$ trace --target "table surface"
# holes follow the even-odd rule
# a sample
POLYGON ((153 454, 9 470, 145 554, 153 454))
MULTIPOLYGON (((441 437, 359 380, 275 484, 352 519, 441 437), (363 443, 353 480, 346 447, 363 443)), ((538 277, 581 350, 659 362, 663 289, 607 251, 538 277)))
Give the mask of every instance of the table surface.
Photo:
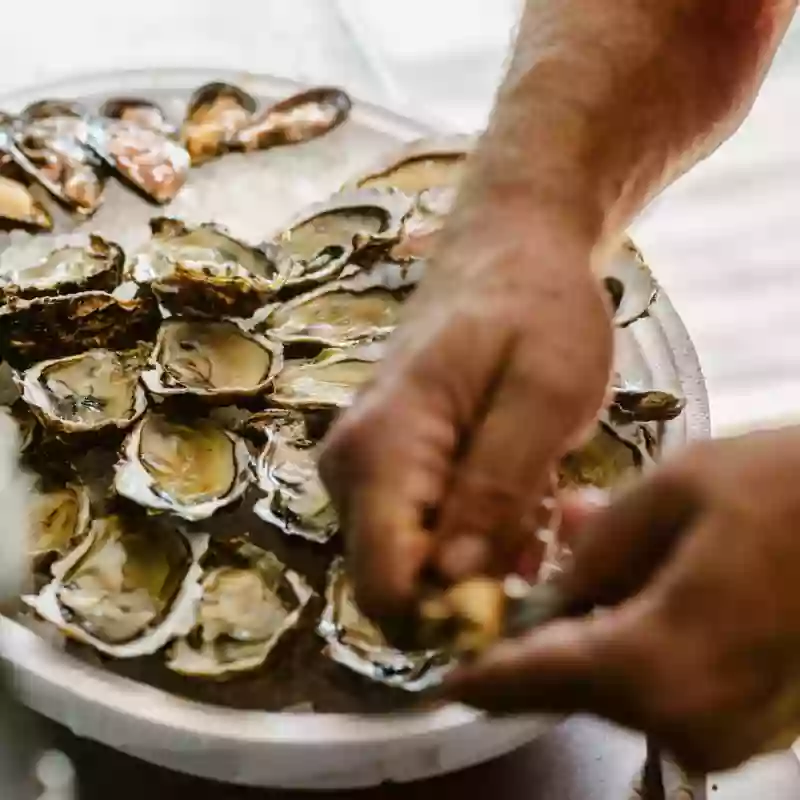
MULTIPOLYGON (((339 83, 359 96, 455 129, 476 129, 485 123, 506 54, 520 0, 493 0, 489 14, 484 0, 459 0, 457 15, 454 0, 383 0, 310 0, 290 4, 277 0, 170 0, 141 0, 133 7, 93 0, 39 0, 34 47, 29 36, 7 36, 0 54, 0 91, 100 70, 161 66, 229 68, 284 75, 309 82, 339 83)), ((800 384, 800 326, 796 323, 800 272, 795 268, 800 234, 795 218, 800 199, 800 155, 795 144, 800 116, 797 73, 800 68, 800 26, 795 25, 750 119, 734 139, 655 204, 635 227, 635 234, 688 326, 708 378, 716 433, 776 424, 792 418, 800 384)), ((524 797, 536 800, 626 800, 643 756, 642 740, 590 720, 573 719, 529 747, 492 764, 413 787, 422 799, 450 789, 468 797, 490 794, 498 799, 524 797)), ((148 797, 154 800, 190 796, 195 800, 243 800, 300 796, 216 786, 148 766, 52 727, 55 740, 74 758, 81 777, 81 800, 148 797)), ((779 800, 800 797, 800 764, 789 754, 752 765, 736 775, 714 780, 718 800, 750 800, 754 795, 779 800)), ((30 30, 30 9, 22 3, 4 9, 4 30, 30 30)), ((366 798, 405 796, 405 786, 358 793, 366 798)))

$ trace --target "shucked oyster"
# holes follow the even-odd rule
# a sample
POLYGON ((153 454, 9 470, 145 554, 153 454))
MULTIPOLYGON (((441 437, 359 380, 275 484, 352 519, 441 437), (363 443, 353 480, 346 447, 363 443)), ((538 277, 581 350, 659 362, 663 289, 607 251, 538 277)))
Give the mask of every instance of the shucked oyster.
POLYGON ((188 635, 175 641, 168 651, 167 665, 171 670, 188 676, 222 678, 259 668, 266 660, 284 634, 295 626, 313 593, 300 576, 285 567, 273 554, 246 542, 238 542, 226 562, 207 571, 202 582, 202 597, 197 610, 195 626, 188 635))
POLYGON ((193 626, 195 605, 202 593, 199 582, 202 571, 199 561, 209 547, 206 534, 185 535, 174 528, 158 525, 148 518, 127 519, 111 516, 95 520, 82 544, 51 568, 55 579, 37 595, 23 598, 41 617, 57 626, 63 633, 115 658, 133 658, 156 653, 172 639, 186 634, 193 626))
POLYGON ((161 318, 156 303, 150 298, 145 297, 128 301, 120 301, 108 293, 91 291, 74 294, 36 298, 29 300, 12 299, 0 309, 0 355, 15 368, 24 368, 38 361, 69 356, 92 349, 122 350, 136 347, 139 342, 153 341, 161 318))
POLYGON ((143 414, 147 405, 145 393, 138 379, 144 363, 144 355, 141 351, 115 352, 107 350, 92 350, 76 356, 42 362, 28 369, 20 378, 23 399, 46 427, 65 433, 96 431, 108 428, 125 429, 143 414))
POLYGON ((351 584, 345 573, 343 559, 336 559, 330 568, 326 593, 326 607, 317 627, 318 634, 326 641, 325 654, 333 660, 353 671, 379 683, 413 692, 422 691, 439 683, 448 669, 450 658, 440 651, 430 651, 407 653, 392 648, 375 625, 360 612, 354 602, 351 584))
POLYGON ((135 256, 130 268, 131 278, 139 284, 149 284, 165 307, 176 314, 212 317, 229 316, 247 318, 273 298, 284 279, 285 259, 274 247, 254 248, 234 239, 221 226, 206 224, 191 228, 179 220, 160 217, 151 220, 152 237, 148 245, 135 256))
POLYGON ((247 125, 238 129, 231 139, 231 148, 247 151, 271 148, 276 146, 303 143, 322 136, 345 122, 350 114, 352 103, 348 95, 340 89, 328 87, 321 87, 302 92, 280 101, 254 117, 247 125))
MULTIPOLYGON (((13 263, 12 268, 0 275, 0 297, 5 299, 11 296, 26 298, 58 294, 71 294, 76 292, 93 290, 111 292, 120 283, 125 255, 119 246, 96 235, 90 235, 88 243, 72 243, 53 250, 47 256, 33 264, 13 263)), ((3 253, 2 266, 13 260, 13 247, 3 253)))
POLYGON ((156 396, 192 395, 218 404, 267 393, 282 366, 282 353, 280 345, 256 334, 248 332, 232 321, 199 321, 176 318, 165 321, 162 325, 150 361, 150 367, 143 373, 142 378, 149 391, 156 396))
POLYGON ((88 122, 85 137, 86 144, 130 185, 149 199, 159 204, 165 204, 175 197, 186 182, 191 164, 188 152, 178 143, 158 128, 153 128, 131 119, 99 117, 88 122))
POLYGON ((285 344, 307 342, 334 347, 342 347, 361 342, 384 338, 398 325, 405 292, 388 289, 370 280, 366 273, 351 279, 329 284, 282 304, 276 305, 263 321, 271 336, 285 344))
POLYGON ((46 208, 36 200, 27 187, 23 183, 0 174, 0 230, 19 228, 34 231, 50 231, 53 227, 53 220, 46 208))
POLYGON ((202 164, 228 151, 237 132, 248 124, 257 108, 257 100, 240 88, 228 83, 214 82, 205 85, 196 90, 189 101, 186 120, 183 125, 182 138, 194 165, 202 164))
POLYGON ((172 421, 160 414, 150 413, 144 417, 126 440, 122 460, 116 465, 115 486, 117 493, 147 508, 170 512, 186 520, 195 521, 208 518, 218 510, 240 498, 250 484, 252 476, 249 450, 243 440, 213 422, 195 419, 189 426, 172 421))
POLYGON ((657 297, 659 289, 658 285, 650 269, 645 262, 640 252, 631 240, 626 240, 615 254, 598 268, 598 276, 602 279, 611 298, 614 311, 614 323, 619 327, 624 327, 645 316, 657 297))
POLYGON ((277 406, 292 409, 331 411, 349 407, 361 387, 371 379, 385 348, 382 341, 348 348, 325 350, 311 361, 287 361, 283 369, 276 377, 271 402, 277 406))
POLYGON ((278 238, 278 245, 292 258, 292 268, 286 280, 287 288, 293 290, 315 286, 338 276, 351 258, 357 255, 360 261, 378 255, 399 239, 404 219, 411 209, 411 200, 400 192, 363 189, 342 192, 303 211, 278 238))
POLYGON ((266 497, 254 504, 255 513, 287 534, 298 536, 324 544, 338 532, 338 519, 334 508, 317 470, 317 443, 309 438, 304 418, 300 414, 272 412, 271 421, 264 429, 267 441, 257 461, 256 472, 260 488, 266 493, 266 497))
POLYGON ((84 145, 87 128, 85 109, 74 103, 44 100, 33 104, 24 110, 14 127, 14 145, 9 152, 16 163, 29 175, 40 183, 56 198, 81 214, 90 215, 102 204, 105 181, 101 161, 84 145))
POLYGON ((56 488, 49 487, 36 493, 32 499, 31 514, 31 535, 29 551, 34 571, 42 571, 49 567, 53 561, 62 559, 79 544, 87 533, 90 521, 90 503, 87 489, 77 484, 69 484, 56 488))

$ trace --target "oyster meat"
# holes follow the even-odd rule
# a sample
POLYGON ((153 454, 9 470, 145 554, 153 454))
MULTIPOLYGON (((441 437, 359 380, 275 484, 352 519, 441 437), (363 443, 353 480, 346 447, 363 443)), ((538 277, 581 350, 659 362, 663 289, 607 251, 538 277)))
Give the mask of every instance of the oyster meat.
POLYGON ((350 406, 360 388, 372 378, 384 351, 383 342, 377 342, 344 349, 330 349, 324 351, 311 361, 298 360, 288 361, 276 378, 271 401, 276 406, 292 409, 315 410, 330 412, 350 406))
POLYGON ((190 522, 205 519, 242 496, 252 481, 250 452, 244 440, 209 420, 195 419, 189 424, 182 424, 157 413, 148 413, 131 433, 125 443, 122 458, 116 467, 114 484, 117 493, 147 508, 172 513, 190 522))
POLYGON ((41 572, 47 570, 54 561, 61 560, 81 542, 88 531, 90 520, 90 504, 88 492, 83 486, 76 484, 67 484, 61 487, 44 489, 36 493, 32 499, 30 522, 31 526, 29 551, 34 571, 41 572))
POLYGON ((108 100, 101 106, 99 114, 103 117, 120 120, 146 128, 156 130, 168 135, 174 134, 175 130, 168 120, 162 108, 153 102, 143 98, 133 97, 116 97, 108 100))
POLYGON ((47 209, 33 197, 27 186, 20 182, 0 174, 0 230, 20 228, 32 231, 51 231, 53 227, 53 221, 47 209))
POLYGON ((612 302, 614 324, 619 327, 625 327, 647 315, 650 308, 657 298, 659 289, 658 284, 640 252, 631 240, 626 240, 615 254, 600 265, 597 274, 604 284, 612 302))
POLYGON ((321 544, 328 541, 338 532, 338 519, 330 498, 320 478, 317 467, 317 442, 310 438, 302 415, 294 413, 274 414, 264 430, 267 441, 257 461, 256 472, 259 486, 267 496, 256 503, 253 509, 257 515, 289 535, 298 536, 321 544))
POLYGON ((13 298, 0 308, 0 355, 18 370, 42 360, 73 355, 92 349, 122 350, 135 348, 139 343, 153 340, 161 320, 157 305, 151 298, 144 297, 122 302, 106 292, 89 291, 68 295, 49 296, 25 300, 13 298))
POLYGON ((286 282, 287 289, 294 290, 312 287, 338 276, 351 258, 357 257, 360 264, 368 262, 385 251, 400 238, 404 218, 411 211, 412 201, 402 193, 392 190, 383 191, 363 189, 342 192, 303 211, 278 238, 277 243, 291 258, 292 266, 286 282))
POLYGON ((121 352, 96 349, 76 356, 41 362, 28 369, 20 378, 22 397, 45 427, 68 434, 112 428, 122 430, 128 427, 144 413, 147 403, 145 392, 138 380, 146 358, 140 350, 121 352))
POLYGON ((176 141, 159 129, 146 126, 128 119, 100 117, 88 122, 85 138, 87 145, 117 173, 123 181, 157 204, 164 204, 173 200, 187 180, 191 162, 188 152, 176 141))
POLYGON ((384 338, 390 334, 398 324, 403 304, 404 292, 385 288, 364 279, 360 274, 356 279, 331 283, 274 307, 263 320, 272 337, 286 345, 294 343, 311 343, 323 346, 338 347, 384 338))
POLYGON ((205 85, 196 90, 190 99, 182 132, 183 142, 191 157, 193 166, 200 165, 221 155, 229 150, 238 131, 249 123, 257 108, 257 101, 248 93, 236 86, 221 82, 214 82, 205 85))
POLYGON ((343 559, 336 559, 330 567, 326 592, 326 607, 318 623, 317 632, 326 643, 324 653, 331 659, 345 667, 378 683, 412 692, 422 691, 436 685, 442 680, 450 665, 450 656, 440 651, 432 650, 406 653, 391 647, 377 627, 359 611, 354 601, 351 584, 345 572, 343 559))
POLYGON ((225 316, 247 318, 273 298, 283 282, 286 269, 286 258, 275 246, 252 247, 233 238, 221 226, 206 224, 191 228, 178 220, 160 217, 151 220, 152 239, 133 259, 129 271, 131 279, 140 284, 148 284, 164 306, 172 312, 186 316, 220 317, 225 316))
POLYGON ((288 569, 271 553, 244 541, 236 543, 228 562, 207 570, 202 582, 202 597, 197 610, 195 625, 189 635, 174 641, 168 652, 167 665, 171 670, 188 676, 222 678, 254 670, 262 666, 285 633, 295 627, 313 592, 299 575, 288 569))
POLYGON ((251 151, 285 145, 303 143, 317 138, 340 126, 348 119, 352 106, 349 96, 342 90, 330 87, 319 87, 302 92, 280 101, 252 118, 244 127, 239 128, 231 138, 231 148, 246 151, 251 151))
POLYGON ((65 635, 89 645, 104 654, 116 658, 134 658, 155 653, 176 637, 186 635, 194 623, 194 608, 203 592, 199 583, 203 571, 200 562, 208 547, 208 537, 204 534, 185 535, 177 529, 158 525, 146 517, 128 518, 110 516, 94 520, 88 534, 80 545, 52 567, 53 580, 37 595, 23 598, 41 617, 57 626, 65 635))
POLYGON ((80 214, 87 216, 95 212, 102 203, 105 185, 105 177, 101 161, 84 145, 87 131, 86 112, 78 103, 44 100, 28 106, 13 126, 13 145, 9 151, 12 158, 25 173, 40 183, 57 199, 80 214))
MULTIPOLYGON (((124 260, 124 253, 118 245, 92 233, 88 242, 74 243, 55 249, 44 258, 33 264, 14 264, 0 276, 0 298, 6 299, 11 296, 27 298, 58 294, 69 294, 92 290, 110 292, 116 288, 121 279, 124 260)), ((3 266, 13 258, 13 247, 4 252, 1 262, 3 266)))
POLYGON ((281 345, 248 331, 232 321, 203 321, 174 318, 162 323, 148 369, 141 376, 149 391, 156 396, 192 395, 217 404, 224 404, 240 398, 253 397, 264 394, 270 389, 283 364, 281 345))

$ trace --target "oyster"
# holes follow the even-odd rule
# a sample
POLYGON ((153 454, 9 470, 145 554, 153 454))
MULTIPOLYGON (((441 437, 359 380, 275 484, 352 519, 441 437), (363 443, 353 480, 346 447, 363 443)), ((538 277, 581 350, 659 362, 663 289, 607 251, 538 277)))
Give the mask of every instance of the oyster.
POLYGON ((260 488, 266 493, 266 497, 255 504, 254 510, 257 515, 286 533, 320 543, 328 542, 338 532, 338 517, 317 470, 317 443, 309 437, 304 418, 299 414, 288 414, 277 412, 265 427, 267 441, 256 463, 256 473, 260 488))
POLYGON ((614 312, 614 323, 619 327, 625 327, 647 315, 650 308, 657 298, 659 287, 650 269, 645 262, 640 252, 631 240, 626 240, 615 254, 600 266, 597 273, 603 282, 610 296, 614 312))
POLYGON ((101 161, 85 145, 87 127, 85 110, 76 103, 44 100, 31 105, 25 109, 13 129, 13 143, 9 150, 10 155, 23 171, 41 184, 56 198, 79 213, 88 216, 95 212, 102 202, 105 184, 105 178, 101 161))
POLYGON ((187 316, 231 316, 247 318, 273 298, 283 281, 286 270, 284 257, 275 247, 253 248, 235 239, 219 226, 207 223, 191 229, 179 220, 161 217, 151 220, 152 237, 148 245, 135 256, 130 267, 130 277, 137 283, 150 285, 162 304, 172 312, 187 316))
POLYGON ((127 428, 144 413, 147 403, 145 392, 138 379, 144 364, 144 354, 140 351, 118 352, 96 349, 79 355, 39 363, 27 370, 20 378, 22 398, 46 427, 65 433, 96 431, 109 428, 121 430, 127 428))
POLYGON ((157 304, 150 298, 145 297, 127 301, 118 300, 110 294, 91 291, 68 295, 51 296, 24 300, 12 299, 0 308, 0 355, 14 367, 20 369, 42 360, 73 355, 92 349, 120 350, 136 347, 139 342, 153 340, 160 321, 157 304))
POLYGON ((340 193, 307 209, 292 222, 277 240, 280 247, 292 258, 292 268, 287 278, 287 289, 301 289, 318 285, 339 275, 351 257, 358 255, 360 262, 385 250, 400 237, 404 219, 411 209, 411 200, 400 192, 369 190, 364 189, 340 193))
POLYGON ((655 444, 652 436, 644 426, 634 423, 625 425, 612 423, 607 418, 600 420, 596 431, 590 440, 564 457, 559 468, 559 479, 562 486, 592 486, 600 488, 611 488, 623 482, 652 464, 655 444))
POLYGON ((103 104, 99 112, 102 117, 120 120, 151 129, 170 135, 176 131, 168 121, 163 109, 153 102, 143 98, 133 97, 116 97, 108 100, 103 104))
POLYGON ((352 344, 384 338, 396 328, 400 318, 405 292, 379 286, 378 277, 363 273, 352 279, 328 284, 273 308, 263 320, 272 337, 285 344, 306 342, 333 347, 344 347, 352 344))
POLYGON ((285 633, 295 627, 313 592, 299 575, 288 569, 271 553, 246 542, 238 542, 229 561, 206 572, 202 582, 202 598, 197 609, 196 623, 189 635, 173 642, 167 654, 168 669, 188 676, 222 678, 254 670, 262 666, 285 633))
POLYGON ((643 388, 625 384, 614 388, 612 404, 609 410, 612 420, 622 422, 665 422, 673 420, 680 416, 685 406, 685 398, 677 396, 665 391, 643 388))
POLYGON ((76 484, 67 484, 58 488, 44 489, 36 493, 32 500, 31 517, 31 536, 29 551, 34 570, 40 572, 48 569, 54 561, 62 559, 79 544, 88 531, 90 520, 90 502, 88 493, 84 486, 76 484))
POLYGON ((196 90, 190 99, 182 132, 183 142, 191 157, 193 165, 199 165, 213 159, 229 150, 236 133, 249 123, 257 108, 257 101, 248 93, 236 86, 227 83, 215 82, 204 85, 196 90))
POLYGON ((433 650, 406 653, 391 647, 377 627, 359 611, 355 604, 350 582, 345 572, 343 559, 336 559, 329 570, 325 609, 318 623, 317 632, 326 642, 325 655, 345 667, 378 683, 412 692, 422 691, 439 683, 449 668, 450 658, 444 652, 433 650))
POLYGON ((164 321, 148 367, 141 377, 149 391, 156 396, 192 395, 219 404, 264 394, 270 389, 283 364, 281 345, 256 334, 245 331, 241 326, 231 321, 194 321, 177 318, 164 321))
POLYGON ((185 535, 176 529, 158 526, 148 518, 124 519, 117 515, 95 520, 81 545, 52 567, 53 580, 37 595, 23 598, 41 617, 57 626, 65 635, 89 645, 104 654, 116 658, 133 658, 156 653, 172 639, 186 634, 194 623, 194 608, 202 593, 199 581, 203 571, 200 562, 208 547, 208 537, 203 534, 185 535))
POLYGON ((191 164, 189 154, 182 146, 159 129, 146 126, 128 119, 101 117, 87 123, 85 143, 128 184, 155 203, 164 204, 174 199, 187 180, 191 164))
POLYGON ((193 420, 190 426, 175 422, 159 414, 149 413, 133 430, 124 444, 123 457, 117 465, 114 484, 117 493, 145 507, 160 511, 167 511, 189 521, 205 519, 242 496, 252 480, 250 452, 242 439, 209 420, 193 420))
MULTIPOLYGON (((16 264, 0 276, 0 296, 4 299, 12 296, 28 298, 57 294, 70 294, 82 291, 102 291, 111 292, 120 283, 124 261, 124 253, 118 245, 92 233, 87 244, 74 243, 54 249, 44 258, 33 264, 16 264)), ((2 262, 13 259, 13 250, 9 249, 3 253, 2 262)))
POLYGON ((385 351, 382 341, 344 349, 330 349, 324 351, 311 361, 288 361, 276 378, 271 401, 276 406, 292 409, 332 411, 350 406, 359 389, 373 377, 377 364, 385 351))
POLYGON ((319 87, 302 92, 280 101, 254 117, 248 124, 238 129, 231 138, 231 148, 246 151, 251 151, 283 145, 303 143, 318 138, 344 123, 350 115, 352 103, 348 95, 340 89, 329 87, 319 87))
POLYGON ((0 230, 19 228, 34 231, 50 231, 53 227, 53 220, 46 208, 36 200, 27 187, 22 183, 0 174, 0 230))

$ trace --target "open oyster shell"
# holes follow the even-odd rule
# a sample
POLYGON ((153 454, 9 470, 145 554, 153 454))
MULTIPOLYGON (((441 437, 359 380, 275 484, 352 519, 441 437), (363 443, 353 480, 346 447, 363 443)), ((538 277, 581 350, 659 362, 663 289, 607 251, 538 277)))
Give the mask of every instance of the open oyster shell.
POLYGON ((393 190, 361 189, 341 192, 301 212, 279 237, 277 241, 283 251, 291 257, 292 267, 286 282, 286 288, 291 291, 313 287, 338 276, 351 258, 357 256, 361 262, 379 254, 400 238, 404 219, 411 210, 412 202, 406 195, 393 190))
POLYGON ((213 224, 206 224, 191 228, 179 220, 161 217, 151 220, 152 239, 133 259, 129 270, 131 279, 140 284, 148 284, 164 306, 177 315, 210 317, 229 316, 247 318, 273 298, 283 282, 287 267, 286 257, 273 246, 254 248, 231 237, 224 228, 213 224))
MULTIPOLYGON (((51 231, 53 227, 53 220, 48 210, 32 195, 27 186, 20 182, 4 175, 0 175, 0 230, 19 228, 31 231, 51 231)), ((1 147, 2 134, 0 131, 0 149, 1 147)))
POLYGON ((70 483, 63 486, 43 488, 34 495, 31 501, 29 554, 34 571, 41 572, 49 568, 54 561, 60 560, 78 546, 88 532, 90 521, 90 503, 88 491, 80 484, 70 483))
POLYGON ((614 325, 625 327, 646 315, 658 296, 659 287, 650 269, 645 262, 641 253, 629 238, 621 246, 606 262, 599 265, 597 273, 603 282, 612 300, 614 325))
POLYGON ((153 341, 161 319, 157 305, 152 298, 143 297, 128 301, 119 300, 105 292, 90 291, 67 295, 50 296, 25 300, 10 299, 8 303, 0 308, 0 355, 14 367, 20 369, 42 360, 69 356, 91 349, 125 350, 135 348, 140 342, 153 341))
MULTIPOLYGON (((74 242, 54 249, 44 258, 33 264, 23 263, 13 264, 0 277, 0 297, 4 300, 11 296, 27 298, 58 294, 71 294, 82 291, 113 291, 121 280, 124 257, 123 251, 116 243, 108 241, 99 236, 91 234, 88 241, 74 242)), ((5 267, 13 258, 13 247, 4 252, 1 263, 5 267)))
POLYGON ((280 101, 257 115, 246 125, 238 129, 231 138, 231 148, 250 151, 285 145, 303 143, 317 138, 340 126, 348 119, 352 106, 349 96, 342 90, 331 87, 319 87, 302 92, 280 101))
POLYGON ((229 150, 238 131, 249 123, 259 104, 254 97, 240 88, 224 82, 213 82, 200 87, 194 93, 190 99, 182 132, 183 142, 191 157, 192 164, 196 166, 216 158, 229 150))
POLYGON ((205 321, 176 318, 163 322, 148 366, 141 377, 148 390, 157 397, 188 395, 216 404, 224 404, 244 398, 265 394, 272 386, 283 365, 282 350, 280 344, 248 331, 233 321, 205 321))
POLYGON ((199 581, 202 574, 200 560, 208 548, 208 537, 204 534, 185 535, 177 529, 157 525, 145 517, 134 519, 111 516, 95 520, 82 544, 51 568, 55 579, 37 595, 23 598, 41 617, 57 626, 65 635, 89 645, 103 654, 119 659, 134 658, 155 653, 176 637, 186 635, 194 623, 194 609, 202 593, 199 581))
POLYGON ((384 354, 385 346, 382 341, 348 348, 325 350, 311 361, 297 360, 288 361, 276 378, 271 399, 272 404, 283 408, 332 412, 350 406, 361 387, 373 377, 377 364, 384 354))
POLYGON ((345 572, 343 559, 336 559, 330 568, 326 593, 326 607, 318 623, 317 632, 326 642, 325 655, 345 667, 378 683, 412 692, 422 691, 436 685, 442 680, 450 665, 450 657, 440 651, 428 651, 408 653, 392 648, 376 626, 358 610, 355 604, 351 584, 345 572))
POLYGON ((173 200, 187 180, 191 162, 188 152, 176 141, 157 128, 153 128, 122 118, 97 117, 86 125, 85 142, 126 183, 156 204, 165 204, 173 200))
POLYGON ((86 112, 78 103, 44 100, 28 106, 13 124, 13 143, 8 151, 15 162, 24 172, 43 186, 57 199, 80 214, 88 216, 94 213, 102 203, 105 185, 105 177, 101 162, 85 143, 87 129, 86 112))
POLYGON ((406 292, 381 286, 371 275, 359 274, 353 278, 331 283, 274 307, 265 317, 263 321, 271 336, 285 345, 296 343, 311 343, 331 347, 342 347, 383 338, 389 335, 399 323, 406 292))
POLYGON ((171 513, 189 521, 206 519, 222 508, 234 502, 244 494, 252 479, 250 451, 242 439, 209 420, 192 420, 190 424, 182 424, 157 413, 148 413, 131 433, 124 445, 122 458, 116 467, 114 485, 117 493, 147 508, 171 513))
POLYGON ((145 411, 148 401, 139 380, 145 356, 141 350, 118 352, 96 349, 76 356, 41 362, 28 369, 20 378, 22 397, 45 427, 66 434, 103 430, 109 428, 122 430, 133 424, 145 411))
POLYGON ((101 107, 99 112, 102 117, 120 120, 147 128, 160 131, 168 135, 173 135, 175 131, 174 127, 170 124, 164 111, 160 106, 153 102, 144 98, 127 96, 109 98, 101 107))
POLYGON ((271 417, 263 429, 267 441, 258 458, 256 465, 256 474, 259 486, 267 495, 253 506, 256 514, 288 535, 297 536, 319 543, 327 543, 338 531, 338 519, 331 500, 320 478, 317 467, 318 443, 309 437, 304 417, 300 413, 266 412, 271 417))
POLYGON ((230 559, 206 572, 202 581, 202 597, 197 608, 195 625, 188 635, 173 642, 167 654, 167 667, 174 671, 191 677, 211 677, 219 679, 254 670, 262 666, 285 633, 295 627, 313 592, 299 575, 285 567, 273 554, 246 542, 236 542, 230 559))
POLYGON ((612 403, 609 409, 611 420, 622 423, 631 422, 667 422, 675 419, 681 415, 686 403, 686 399, 665 391, 645 388, 626 384, 622 384, 613 388, 612 403))

